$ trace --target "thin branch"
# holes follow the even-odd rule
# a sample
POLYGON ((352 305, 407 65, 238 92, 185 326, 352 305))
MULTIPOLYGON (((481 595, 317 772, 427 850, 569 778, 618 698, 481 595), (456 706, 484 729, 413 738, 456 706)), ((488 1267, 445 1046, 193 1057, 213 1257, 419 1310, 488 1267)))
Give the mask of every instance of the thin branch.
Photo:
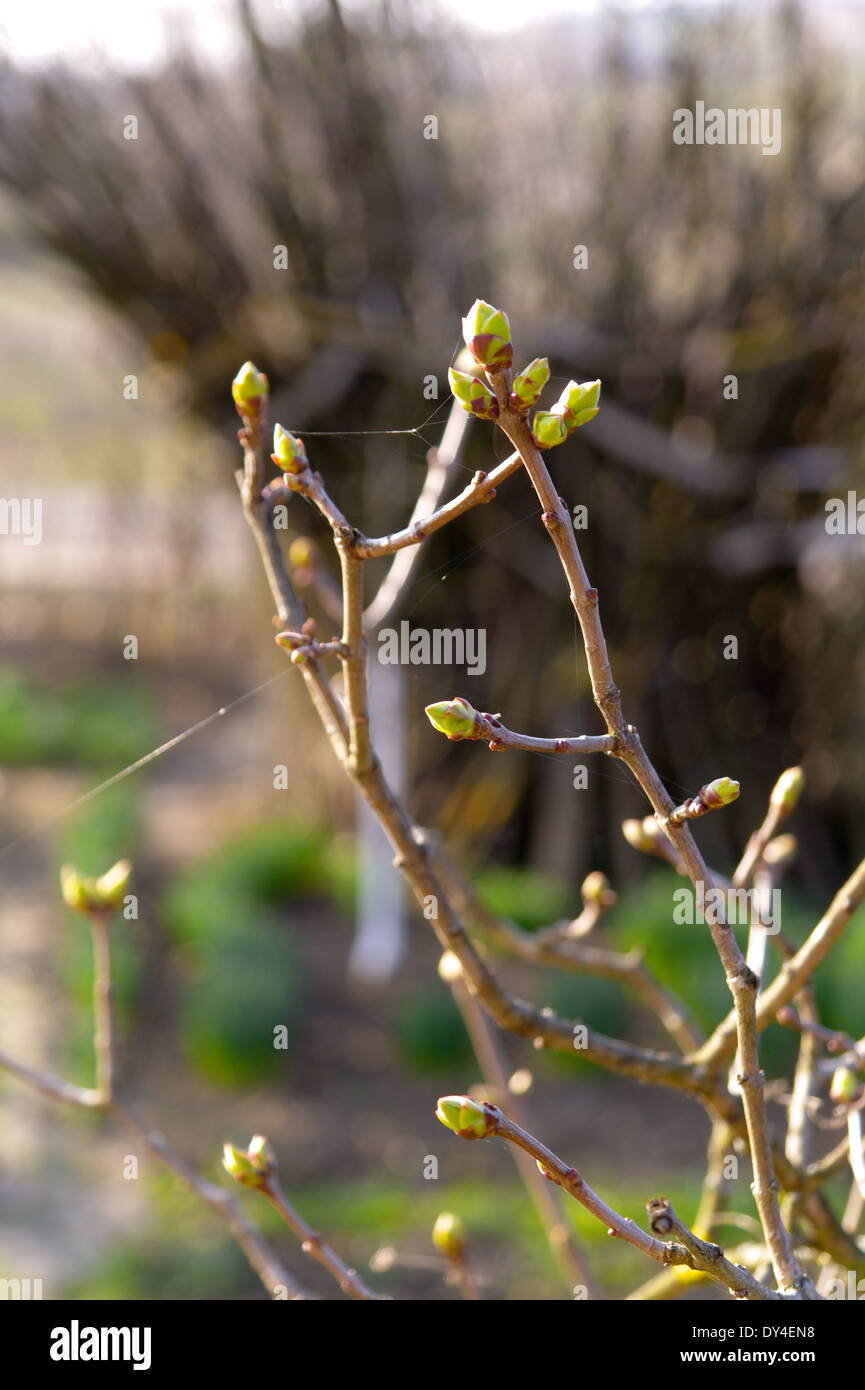
POLYGON ((396 852, 396 866, 402 870, 423 910, 434 899, 438 911, 431 921, 441 946, 457 955, 467 981, 501 1027, 535 1040, 535 1045, 570 1052, 575 1048, 575 1029, 580 1031, 579 1046, 582 1055, 622 1074, 694 1091, 701 1087, 701 1073, 690 1068, 683 1060, 598 1034, 582 1024, 574 1024, 508 995, 475 949, 434 870, 422 834, 395 799, 369 746, 369 722, 363 664, 361 566, 353 550, 356 534, 328 496, 321 477, 307 469, 293 480, 297 491, 308 498, 331 524, 342 567, 344 591, 344 627, 342 641, 352 655, 343 659, 346 666, 346 711, 349 728, 349 754, 334 745, 340 760, 378 818, 396 852))
MULTIPOLYGON (((865 897, 865 858, 833 898, 828 909, 793 958, 782 966, 777 976, 761 995, 757 1005, 757 1028, 763 1030, 775 1017, 779 1009, 790 1002, 810 978, 843 933, 865 897)), ((735 1017, 729 1013, 693 1059, 712 1068, 720 1063, 735 1050, 735 1017)))
MULTIPOLYGON (((557 1197, 529 1157, 518 1149, 513 1152, 514 1161, 540 1220, 553 1256, 562 1269, 571 1292, 577 1285, 584 1288, 589 1299, 599 1298, 599 1292, 590 1271, 585 1254, 580 1249, 562 1213, 557 1197)), ((497 1036, 493 1031, 488 1018, 463 982, 460 970, 453 979, 448 978, 452 993, 463 1017, 472 1045, 490 1091, 497 1102, 507 1102, 522 1124, 528 1123, 523 1108, 509 1091, 506 1066, 497 1036)))
MULTIPOLYGON (((370 751, 362 666, 353 671, 351 662, 362 661, 360 587, 356 546, 360 539, 328 497, 320 477, 306 469, 291 484, 315 504, 330 523, 340 555, 346 608, 343 640, 352 652, 346 672, 350 752, 346 767, 374 809, 397 851, 397 861, 423 904, 431 898, 439 905, 433 924, 441 944, 457 954, 469 985, 501 1025, 521 1034, 533 1033, 536 1044, 566 1048, 565 1023, 509 997, 477 954, 416 837, 414 827, 394 800, 370 751)), ((543 505, 543 518, 562 560, 583 637, 595 701, 604 716, 613 743, 604 747, 626 763, 644 790, 659 822, 697 888, 713 887, 713 880, 686 824, 677 824, 676 809, 643 749, 636 730, 623 721, 620 695, 614 684, 599 614, 597 591, 590 587, 565 505, 558 496, 525 420, 509 410, 510 373, 488 373, 499 404, 499 423, 515 446, 543 505)), ((779 1284, 809 1297, 814 1286, 800 1269, 781 1218, 766 1119, 762 1074, 758 1067, 755 998, 758 983, 721 912, 710 915, 709 926, 733 996, 743 1071, 742 1088, 745 1117, 755 1168, 755 1194, 779 1284)), ((635 1065, 646 1079, 663 1074, 667 1083, 708 1095, 700 1071, 687 1074, 640 1049, 641 1057, 623 1055, 624 1044, 585 1033, 586 1053, 619 1071, 635 1065)), ((714 1104, 718 1102, 717 1087, 712 1086, 714 1104)))
MULTIPOLYGON (((654 1235, 647 1233, 633 1221, 620 1215, 592 1190, 578 1171, 566 1164, 544 1144, 514 1122, 497 1107, 486 1103, 483 1107, 483 1119, 477 1122, 478 1133, 462 1130, 461 1137, 472 1138, 500 1137, 521 1148, 533 1158, 545 1174, 578 1202, 606 1227, 609 1235, 622 1239, 663 1265, 683 1265, 702 1272, 728 1288, 735 1296, 756 1300, 782 1300, 785 1295, 768 1289, 756 1281, 744 1268, 734 1265, 725 1258, 720 1248, 698 1238, 679 1220, 665 1199, 658 1199, 649 1206, 654 1235), (675 1240, 667 1242, 656 1237, 670 1234, 675 1240)), ((447 1098, 453 1102, 461 1098, 447 1098)))
POLYGON ((614 753, 617 743, 614 735, 578 736, 554 738, 541 738, 510 730, 501 721, 499 716, 476 711, 473 730, 470 735, 456 737, 456 741, 488 740, 491 751, 517 750, 559 754, 575 754, 614 753))
POLYGON ((857 1188, 861 1196, 865 1199, 865 1153, 863 1153, 863 1135, 862 1110, 858 1107, 851 1107, 848 1120, 849 1154, 851 1171, 857 1188))
MULTIPOLYGON (((636 730, 624 723, 620 694, 613 679, 599 611, 597 590, 590 586, 565 504, 559 497, 527 423, 509 410, 510 373, 492 371, 487 374, 499 404, 498 423, 520 454, 543 508, 542 519, 555 545, 568 580, 572 603, 581 627, 594 700, 618 742, 614 753, 625 761, 648 796, 659 822, 676 847, 695 886, 713 886, 711 876, 686 825, 671 819, 676 811, 657 773, 641 746, 636 730)), ((710 931, 720 957, 734 1002, 736 1031, 743 1070, 740 1081, 755 1178, 754 1195, 780 1288, 800 1290, 802 1297, 816 1296, 812 1281, 799 1267, 790 1238, 781 1217, 763 1094, 763 1074, 759 1067, 755 1002, 758 983, 726 921, 714 913, 709 916, 710 931)))
POLYGON ((86 1109, 103 1109, 105 1104, 103 1094, 99 1089, 83 1088, 32 1068, 14 1058, 4 1050, 0 1048, 0 1067, 9 1072, 30 1087, 50 1099, 77 1106, 86 1109))
POLYGON ((249 1221, 236 1199, 223 1188, 200 1177, 169 1145, 161 1133, 146 1129, 124 1106, 114 1102, 109 1109, 162 1165, 172 1172, 196 1195, 225 1221, 232 1235, 267 1291, 276 1300, 303 1300, 311 1297, 285 1268, 271 1250, 256 1226, 249 1221))
POLYGON ((343 588, 343 623, 342 642, 346 650, 340 657, 343 663, 346 706, 349 730, 348 767, 352 773, 361 776, 373 769, 373 757, 370 740, 370 720, 366 685, 365 642, 363 634, 363 587, 361 563, 353 552, 351 528, 340 526, 335 529, 334 536, 342 570, 343 588))
POLYGON ((642 953, 636 949, 624 954, 590 946, 567 935, 565 939, 552 941, 544 932, 528 933, 490 911, 459 872, 439 842, 439 837, 424 830, 421 835, 433 855, 437 875, 442 880, 455 911, 473 928, 504 952, 533 965, 551 965, 574 973, 593 975, 618 981, 634 991, 656 1015, 683 1054, 689 1054, 699 1047, 700 1032, 684 1005, 656 979, 642 961, 642 953))
POLYGON ((115 1065, 115 1050, 113 1004, 113 990, 110 947, 110 917, 108 911, 91 911, 88 916, 91 929, 94 969, 93 980, 94 1043, 97 1089, 106 1104, 110 1104, 113 1096, 115 1065))
POLYGON ((256 1228, 250 1224, 229 1193, 201 1178, 169 1146, 162 1135, 146 1130, 128 1109, 118 1101, 115 1092, 115 1039, 113 1013, 113 987, 108 909, 83 909, 91 929, 94 962, 93 983, 94 1045, 97 1085, 95 1089, 81 1088, 26 1066, 0 1049, 0 1065, 35 1090, 51 1099, 115 1116, 161 1163, 172 1171, 228 1224, 230 1231, 271 1296, 282 1299, 303 1298, 307 1295, 274 1256, 256 1228))
MULTIPOLYGON (((459 463, 468 430, 470 419, 457 402, 453 400, 445 428, 438 447, 430 449, 427 455, 427 474, 413 511, 407 530, 409 534, 431 514, 437 510, 449 479, 459 463)), ((364 626, 367 631, 374 630, 387 621, 409 585, 420 556, 420 546, 399 547, 405 553, 396 553, 375 595, 369 604, 364 615, 364 626)), ((430 533, 436 527, 424 530, 419 540, 430 533)))
POLYGON ((751 836, 741 859, 733 875, 733 883, 736 888, 744 886, 758 869, 769 844, 796 805, 800 796, 804 779, 801 767, 795 767, 786 770, 778 780, 773 790, 763 822, 751 836))
MULTIPOLYGON (((289 579, 268 503, 254 492, 254 481, 261 478, 261 436, 242 429, 238 434, 244 449, 245 470, 236 476, 243 503, 244 514, 254 537, 281 626, 290 630, 302 629, 307 617, 304 605, 297 597, 289 579)), ((300 668, 309 693, 331 744, 338 756, 343 757, 348 737, 345 715, 327 677, 316 662, 308 662, 300 668)))
POLYGON ((678 1217, 668 1201, 661 1196, 648 1204, 651 1229, 657 1235, 672 1237, 691 1258, 676 1261, 707 1275, 713 1280, 726 1286, 735 1297, 756 1301, 785 1301, 792 1296, 770 1290, 753 1276, 744 1265, 731 1263, 717 1244, 706 1241, 694 1234, 678 1217))
POLYGON ((309 1297, 273 1254, 257 1229, 248 1221, 231 1195, 221 1188, 199 1177, 169 1146, 162 1136, 143 1127, 127 1108, 114 1099, 108 1100, 102 1090, 82 1088, 26 1066, 0 1049, 0 1066, 49 1099, 111 1114, 142 1142, 155 1157, 225 1221, 258 1277, 272 1297, 279 1299, 300 1299, 309 1297))
POLYGON ((849 1137, 846 1133, 843 1139, 831 1150, 820 1158, 809 1164, 804 1171, 802 1183, 802 1190, 807 1191, 818 1188, 826 1181, 844 1168, 848 1161, 849 1147, 849 1137))
MULTIPOLYGON (((698 1210, 691 1227, 696 1235, 707 1235, 713 1224, 726 1220, 722 1210, 724 1197, 724 1166, 732 1135, 730 1128, 724 1120, 714 1119, 712 1125, 707 1151, 707 1165, 698 1210)), ((686 1291, 691 1281, 680 1268, 670 1268, 645 1281, 627 1296, 627 1301, 650 1301, 676 1298, 686 1291)), ((709 1277, 690 1272, 695 1279, 709 1277)), ((759 1223, 747 1218, 756 1228, 760 1232, 759 1223)))
POLYGON ((359 1300, 370 1301, 385 1301, 387 1296, 376 1293, 365 1284, 355 1269, 349 1267, 324 1239, 298 1213, 285 1196, 275 1175, 270 1173, 264 1180, 260 1189, 301 1242, 302 1251, 323 1265, 334 1278, 342 1291, 359 1300))
MULTIPOLYGON (((515 453, 488 472, 481 470, 475 473, 461 493, 429 514, 412 520, 406 528, 379 538, 360 537, 357 544, 358 558, 365 559, 388 555, 416 545, 475 506, 492 500, 499 486, 521 468, 520 454, 515 453)), ((368 620, 368 626, 375 626, 376 616, 371 605, 368 620)), ((378 595, 373 603, 378 607, 378 595)))
POLYGON ((859 1045, 845 1032, 822 1025, 814 1018, 798 1017, 793 1006, 785 1005, 778 1011, 775 1021, 781 1025, 818 1039, 823 1042, 830 1053, 854 1052, 859 1045))
MULTIPOLYGON (((817 1087, 817 1064, 819 1055, 818 1038, 810 1028, 802 1030, 788 1115, 788 1124, 785 1150, 790 1161, 800 1168, 804 1168, 808 1162, 812 1148, 813 1126, 809 1123, 810 1107, 817 1087)), ((803 989, 797 996, 802 1013, 809 1016, 809 1021, 814 1029, 820 1028, 813 989, 809 986, 803 989)))

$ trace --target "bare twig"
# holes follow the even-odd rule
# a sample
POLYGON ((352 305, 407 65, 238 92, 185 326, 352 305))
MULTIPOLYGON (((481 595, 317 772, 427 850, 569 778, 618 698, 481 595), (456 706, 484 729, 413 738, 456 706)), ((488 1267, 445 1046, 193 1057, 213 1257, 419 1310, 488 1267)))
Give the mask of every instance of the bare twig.
POLYGON ((9 1072, 30 1087, 50 1099, 88 1109, 104 1109, 104 1098, 101 1090, 80 1087, 32 1068, 14 1058, 4 1050, 0 1048, 0 1067, 9 1072))
POLYGON ((349 1267, 323 1238, 300 1215, 286 1198, 275 1176, 270 1176, 261 1190, 301 1242, 302 1251, 323 1265, 334 1278, 342 1291, 359 1300, 378 1301, 386 1297, 371 1290, 362 1280, 355 1269, 349 1267))
MULTIPOLYGON (((559 1202, 531 1159, 519 1149, 513 1155, 516 1166, 541 1221, 551 1252, 564 1273, 571 1291, 578 1285, 584 1289, 588 1298, 597 1298, 599 1293, 586 1259, 562 1215, 559 1202)), ((490 1091, 497 1102, 508 1102, 510 1109, 525 1123, 523 1108, 509 1091, 506 1064, 502 1056, 497 1036, 493 1031, 487 1016, 462 981, 460 969, 452 979, 448 970, 445 974, 463 1018, 479 1063, 490 1091)))
POLYGON ((115 1051, 113 1005, 113 990, 110 948, 110 914, 106 911, 92 911, 89 915, 93 947, 94 972, 93 977, 94 1040, 97 1088, 105 1103, 110 1105, 113 1095, 115 1064, 115 1051))
MULTIPOLYGON (((777 976, 761 995, 756 1008, 757 1028, 762 1029, 772 1022, 780 1008, 791 1001, 813 974, 845 930, 865 896, 865 860, 863 860, 836 895, 826 912, 794 956, 782 966, 777 976)), ((730 1013, 715 1030, 706 1043, 695 1056, 696 1060, 710 1067, 720 1064, 735 1048, 736 1018, 730 1013)))
MULTIPOLYGON (((465 699, 459 699, 458 704, 467 726, 471 720, 470 731, 450 734, 451 741, 465 741, 488 740, 491 751, 503 751, 507 749, 562 754, 573 754, 614 753, 617 740, 612 735, 580 736, 553 738, 542 738, 523 734, 509 729, 501 721, 500 716, 474 710, 465 699)), ((436 711, 441 707, 433 705, 426 710, 435 727, 439 727, 436 718, 436 711)))

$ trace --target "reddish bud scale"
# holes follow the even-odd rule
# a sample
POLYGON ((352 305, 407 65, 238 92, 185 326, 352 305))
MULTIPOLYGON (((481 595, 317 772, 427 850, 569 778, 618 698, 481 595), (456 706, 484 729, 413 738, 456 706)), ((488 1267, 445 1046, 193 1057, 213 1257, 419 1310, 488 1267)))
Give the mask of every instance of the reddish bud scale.
POLYGON ((500 341, 495 334, 478 334, 468 344, 469 350, 475 359, 490 369, 497 370, 510 366, 513 358, 513 348, 511 342, 503 343, 495 350, 495 344, 500 341))

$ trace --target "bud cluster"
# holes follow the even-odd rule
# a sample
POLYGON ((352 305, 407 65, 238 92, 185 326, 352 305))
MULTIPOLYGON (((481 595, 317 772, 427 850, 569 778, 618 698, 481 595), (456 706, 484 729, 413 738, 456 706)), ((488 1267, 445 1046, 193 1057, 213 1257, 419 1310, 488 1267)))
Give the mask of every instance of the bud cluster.
POLYGON ((571 380, 550 412, 541 411, 536 414, 532 423, 532 433, 538 447, 543 449, 553 447, 561 443, 578 428, 587 423, 597 415, 601 384, 600 380, 581 383, 571 380))
MULTIPOLYGON (((506 314, 483 300, 476 300, 462 322, 463 336, 469 359, 485 370, 486 374, 506 372, 511 366, 513 355, 509 322, 506 314)), ((532 436, 538 449, 549 449, 564 442, 571 433, 597 415, 601 384, 599 380, 581 383, 571 380, 552 410, 537 411, 531 423, 532 436)), ((451 367, 448 380, 453 394, 466 411, 480 419, 495 420, 500 416, 499 400, 484 380, 472 374, 451 367)), ((524 418, 538 402, 550 376, 550 366, 547 358, 535 358, 512 379, 507 400, 507 409, 524 418)))

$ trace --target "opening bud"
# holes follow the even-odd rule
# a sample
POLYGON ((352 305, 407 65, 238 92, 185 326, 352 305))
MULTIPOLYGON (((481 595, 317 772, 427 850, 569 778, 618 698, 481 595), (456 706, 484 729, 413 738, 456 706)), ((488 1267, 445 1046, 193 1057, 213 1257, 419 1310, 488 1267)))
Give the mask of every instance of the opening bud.
POLYGON ((106 911, 118 908, 122 903, 132 870, 132 863, 128 860, 121 860, 99 878, 86 877, 69 864, 62 866, 60 873, 61 891, 64 901, 70 908, 82 912, 106 911))
POLYGON ((498 417, 499 411, 497 400, 488 387, 479 378, 451 369, 448 374, 449 383, 454 396, 467 412, 474 414, 479 419, 491 420, 498 417))
POLYGON ((554 413, 562 417, 569 433, 594 418, 599 408, 598 404, 601 387, 600 379, 590 382, 578 383, 572 380, 564 390, 554 408, 554 413))
POLYGON ((263 1175, 267 1175, 275 1171, 277 1164, 276 1157, 266 1137, 257 1135, 252 1138, 248 1147, 247 1156, 253 1167, 263 1175))
POLYGON ((740 783, 727 777, 721 777, 704 786, 698 794, 709 809, 715 809, 728 805, 738 798, 740 791, 740 783))
POLYGON ((510 339, 510 327, 507 315, 485 301, 477 299, 462 322, 463 337, 465 343, 475 360, 486 368, 496 370, 509 367, 513 357, 513 348, 510 339))
POLYGON ((566 440, 568 433, 568 429, 562 416, 548 411, 538 411, 535 415, 532 422, 532 435, 539 449, 547 449, 557 446, 566 440))
POLYGON ((308 462, 303 441, 284 430, 281 425, 276 424, 274 428, 272 460, 287 474, 297 475, 303 472, 308 466, 308 462))
POLYGON ((107 909, 121 907, 132 870, 132 861, 125 859, 118 862, 110 869, 96 880, 95 889, 100 906, 107 909))
POLYGON ((549 362, 547 358, 536 358, 513 379, 510 401, 511 408, 516 411, 525 412, 536 404, 550 376, 549 362))
POLYGON ((426 706, 425 712, 430 722, 437 731, 447 736, 450 740, 477 739, 482 736, 480 716, 467 700, 461 697, 456 697, 448 701, 442 701, 426 706))
POLYGON ((237 1149, 227 1141, 224 1145, 222 1163, 226 1171, 234 1180, 243 1185, 259 1188, 262 1184, 263 1174, 254 1164, 247 1153, 237 1149))

